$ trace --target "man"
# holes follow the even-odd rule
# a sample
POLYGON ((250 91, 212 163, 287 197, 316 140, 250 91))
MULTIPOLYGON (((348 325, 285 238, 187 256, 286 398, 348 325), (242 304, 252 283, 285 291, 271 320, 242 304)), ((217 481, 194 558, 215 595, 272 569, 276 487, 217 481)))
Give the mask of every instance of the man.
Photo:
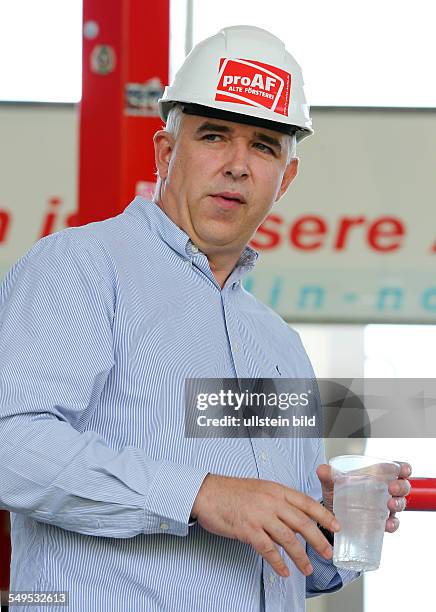
MULTIPOLYGON (((257 255, 247 244, 256 229, 296 176, 295 140, 311 133, 299 68, 278 39, 263 30, 244 26, 226 29, 196 47, 159 104, 168 126, 155 135, 156 162, 159 178, 155 203, 136 198, 122 214, 105 221, 60 231, 37 242, 6 275, 0 291, 0 458, 0 505, 11 512, 12 540, 11 591, 67 591, 72 610, 232 612, 304 610, 304 597, 336 590, 358 575, 332 566, 331 533, 338 529, 332 511, 333 489, 321 439, 191 438, 184 437, 184 386, 186 378, 239 378, 310 377, 314 374, 299 337, 277 315, 242 289, 241 279, 255 264, 257 255)), ((398 527, 395 511, 403 509, 410 469, 404 464, 398 481, 390 484, 388 531, 398 527)))

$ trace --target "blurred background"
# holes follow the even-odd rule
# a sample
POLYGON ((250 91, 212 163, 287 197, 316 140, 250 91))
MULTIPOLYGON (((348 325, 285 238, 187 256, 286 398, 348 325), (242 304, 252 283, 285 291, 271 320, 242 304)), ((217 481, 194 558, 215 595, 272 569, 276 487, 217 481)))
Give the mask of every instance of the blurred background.
MULTIPOLYGON (((300 165, 299 176, 251 241, 262 257, 244 286, 273 308, 300 333, 318 377, 435 378, 436 329, 436 81, 434 77, 436 5, 433 0, 354 0, 313 0, 309 3, 284 0, 257 1, 159 0, 1 0, 0 11, 0 278, 39 238, 67 227, 104 219, 120 213, 137 194, 147 197, 152 193, 155 175, 152 135, 162 124, 157 113, 157 100, 193 45, 225 26, 244 23, 266 28, 281 38, 302 67, 315 133, 297 148, 300 165)), ((381 568, 336 594, 307 601, 311 612, 377 612, 392 606, 398 612, 429 609, 428 590, 433 578, 434 513, 410 512, 402 514, 399 532, 385 535, 381 568)), ((411 462, 414 476, 436 476, 436 446, 433 439, 380 439, 326 440, 328 455, 359 452, 411 462)), ((8 590, 8 516, 0 511, 0 587, 8 590)))

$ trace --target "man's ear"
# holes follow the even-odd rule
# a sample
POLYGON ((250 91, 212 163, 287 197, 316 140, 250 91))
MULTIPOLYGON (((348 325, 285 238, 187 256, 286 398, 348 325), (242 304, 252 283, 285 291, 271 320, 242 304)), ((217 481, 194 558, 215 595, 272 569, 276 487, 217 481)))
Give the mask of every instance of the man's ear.
POLYGON ((160 130, 155 133, 153 138, 155 154, 155 161, 159 177, 162 179, 166 179, 168 172, 168 168, 175 142, 173 136, 165 130, 160 130))
POLYGON ((275 201, 279 200, 286 191, 289 186, 296 176, 298 171, 299 158, 294 158, 288 165, 285 169, 280 187, 275 201))

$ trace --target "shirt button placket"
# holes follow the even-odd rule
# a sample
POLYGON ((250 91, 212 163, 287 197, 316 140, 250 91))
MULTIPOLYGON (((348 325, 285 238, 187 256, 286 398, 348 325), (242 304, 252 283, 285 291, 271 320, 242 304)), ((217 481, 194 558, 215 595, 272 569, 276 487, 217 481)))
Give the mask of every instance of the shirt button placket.
POLYGON ((240 378, 245 376, 245 368, 242 362, 241 347, 240 339, 238 336, 237 326, 233 325, 234 319, 229 302, 229 294, 226 290, 223 295, 223 303, 225 316, 225 320, 228 331, 231 350, 237 374, 240 378))
MULTIPOLYGON (((282 604, 282 599, 281 590, 279 582, 278 576, 273 573, 269 573, 265 575, 265 607, 266 611, 279 612, 283 609, 282 604)), ((273 572, 270 569, 269 572, 273 572)))

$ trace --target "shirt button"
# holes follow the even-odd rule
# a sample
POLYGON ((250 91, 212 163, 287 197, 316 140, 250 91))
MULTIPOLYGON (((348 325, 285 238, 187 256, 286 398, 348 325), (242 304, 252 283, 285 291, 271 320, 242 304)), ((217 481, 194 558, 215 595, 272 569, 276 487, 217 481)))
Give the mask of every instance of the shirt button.
POLYGON ((235 351, 238 351, 239 349, 239 345, 238 343, 234 343, 233 347, 235 351))
POLYGON ((266 451, 262 451, 260 454, 261 460, 265 462, 268 460, 268 453, 266 451))
POLYGON ((199 250, 197 246, 193 244, 192 243, 191 248, 192 252, 194 253, 198 253, 199 250))
POLYGON ((161 524, 160 522, 160 529, 163 530, 167 530, 169 529, 169 525, 166 523, 162 522, 161 524))
POLYGON ((270 574, 268 579, 269 579, 270 584, 274 584, 275 580, 276 580, 276 576, 272 574, 270 574))

